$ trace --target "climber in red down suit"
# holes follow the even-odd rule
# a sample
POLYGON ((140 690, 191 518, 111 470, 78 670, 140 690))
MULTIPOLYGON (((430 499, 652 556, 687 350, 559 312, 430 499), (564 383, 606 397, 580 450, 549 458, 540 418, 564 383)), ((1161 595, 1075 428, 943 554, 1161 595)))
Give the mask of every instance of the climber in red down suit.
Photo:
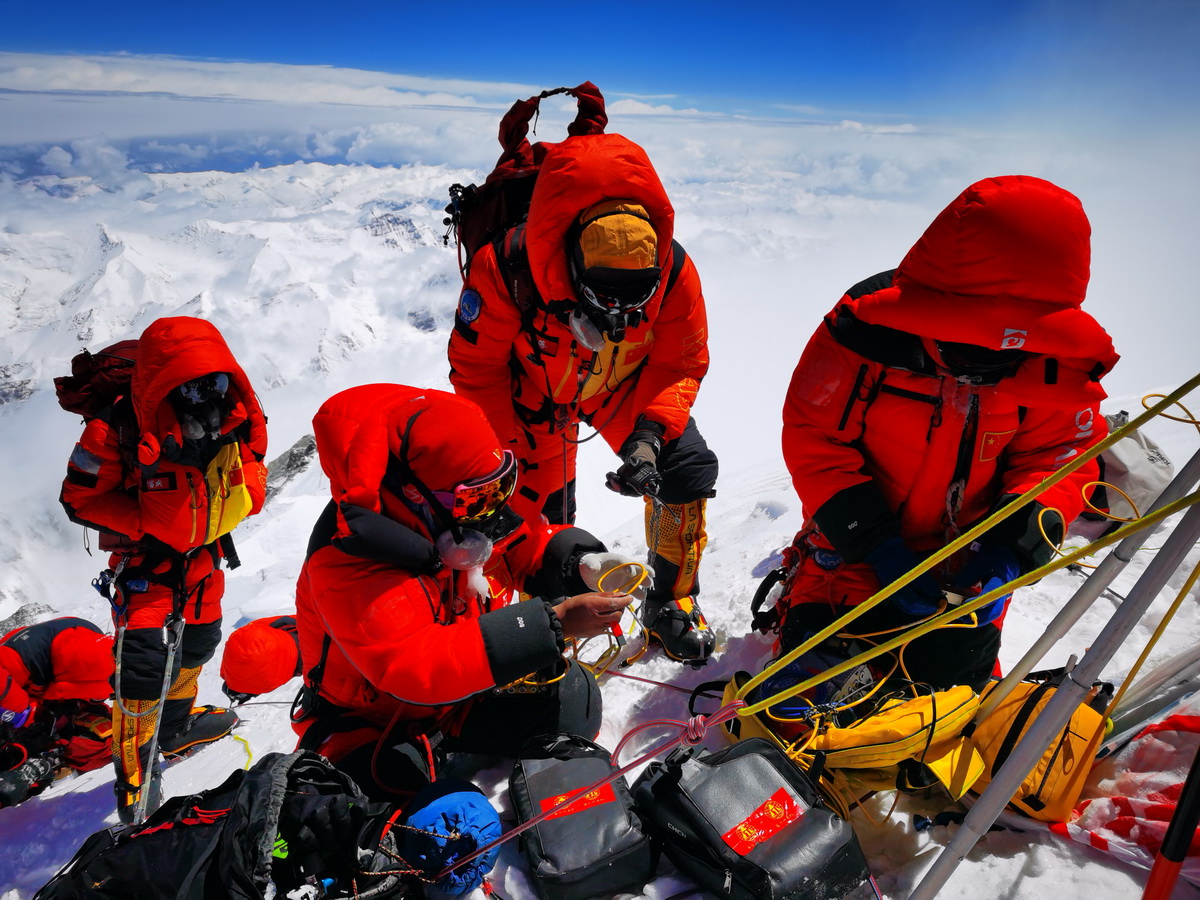
MULTIPOLYGON (((1048 476, 1107 434, 1097 404, 1106 396, 1098 381, 1118 360, 1107 332, 1081 308, 1089 278, 1090 224, 1076 196, 1034 176, 987 178, 969 187, 936 218, 896 269, 872 277, 848 290, 812 336, 792 376, 783 411, 783 452, 806 518, 791 551, 798 561, 782 601, 781 649, 786 650, 907 572, 925 557, 1048 476)), ((1034 502, 985 533, 970 549, 910 583, 847 629, 859 635, 910 624, 942 608, 944 588, 966 596, 990 589, 1048 562, 1065 526, 1083 510, 1082 488, 1098 476, 1094 461, 1041 494, 1034 502)), ((944 628, 910 643, 903 657, 911 679, 941 688, 960 683, 981 686, 994 671, 1008 596, 979 611, 976 628, 944 628)))

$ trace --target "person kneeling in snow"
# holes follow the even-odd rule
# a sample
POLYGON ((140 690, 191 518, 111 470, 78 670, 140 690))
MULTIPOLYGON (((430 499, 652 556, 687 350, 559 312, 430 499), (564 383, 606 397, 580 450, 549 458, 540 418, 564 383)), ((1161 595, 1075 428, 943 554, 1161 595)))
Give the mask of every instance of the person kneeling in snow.
POLYGON ((0 640, 0 808, 13 805, 44 790, 61 771, 88 771, 104 765, 111 757, 111 709, 104 701, 111 697, 112 689, 109 680, 113 672, 113 640, 92 623, 79 618, 63 617, 12 630, 0 640))
POLYGON ((295 616, 281 616, 258 618, 236 629, 225 642, 220 669, 223 692, 235 706, 262 694, 274 691, 302 672, 295 616))
POLYGON ((525 522, 507 506, 517 481, 517 465, 475 403, 447 392, 390 384, 374 384, 348 389, 327 400, 314 419, 316 446, 334 498, 315 526, 295 592, 305 687, 292 715, 302 748, 318 751, 355 779, 369 796, 395 801, 435 777, 438 757, 447 750, 514 757, 527 737, 554 731, 595 737, 601 722, 601 695, 592 675, 577 662, 562 659, 566 639, 599 636, 616 624, 633 597, 596 590, 606 570, 631 564, 581 528, 525 522), (516 603, 518 590, 533 599, 516 603))
MULTIPOLYGON (((792 376, 783 411, 783 454, 804 509, 805 524, 792 546, 797 559, 782 604, 781 650, 787 651, 913 568, 926 557, 1054 472, 1107 433, 1097 403, 1106 396, 1098 381, 1118 361, 1109 336, 1081 307, 1089 278, 1090 225, 1078 199, 1056 185, 1027 175, 989 178, 970 186, 939 215, 897 267, 851 287, 812 336, 792 376)), ((973 546, 906 585, 846 629, 859 635, 904 628, 945 608, 944 588, 965 596, 991 590, 1050 561, 1054 543, 1083 508, 1082 488, 1098 476, 1092 461, 981 536, 973 546)), ((940 629, 911 642, 904 657, 910 678, 942 689, 958 683, 981 687, 993 672, 1008 595, 978 611, 975 627, 940 629)))

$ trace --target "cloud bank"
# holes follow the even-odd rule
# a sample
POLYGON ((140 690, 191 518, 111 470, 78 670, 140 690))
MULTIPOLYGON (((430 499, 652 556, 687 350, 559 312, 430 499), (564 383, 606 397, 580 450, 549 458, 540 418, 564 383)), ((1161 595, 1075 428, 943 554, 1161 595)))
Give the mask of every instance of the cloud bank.
MULTIPOLYGON (((1125 358, 1112 377, 1119 390, 1180 381, 1193 374, 1191 338, 1200 322, 1195 305, 1178 298, 1178 273, 1192 254, 1191 223, 1200 195, 1189 117, 1181 114, 1152 133, 1123 127, 1123 110, 1114 108, 1103 138, 1066 127, 1073 111, 1064 104, 1061 116, 972 120, 796 105, 769 118, 702 109, 648 85, 637 95, 609 95, 610 131, 622 132, 647 147, 676 205, 679 231, 698 260, 713 301, 741 303, 746 314, 732 326, 730 354, 753 345, 795 359, 799 338, 770 327, 798 296, 823 312, 850 283, 895 264, 941 207, 971 182, 990 175, 1021 173, 1047 178, 1079 195, 1094 227, 1093 279, 1088 306, 1112 333, 1125 358)), ((298 163, 381 167, 446 166, 476 180, 486 174, 501 150, 496 138, 500 117, 512 102, 552 86, 424 78, 341 68, 127 56, 70 56, 0 53, 0 182, 7 232, 53 226, 54 216, 32 198, 110 194, 112 204, 136 203, 152 173, 238 171, 298 163)), ((574 111, 573 100, 559 96, 546 100, 531 139, 560 140, 574 111)), ((437 185, 430 202, 440 201, 444 188, 437 185)))

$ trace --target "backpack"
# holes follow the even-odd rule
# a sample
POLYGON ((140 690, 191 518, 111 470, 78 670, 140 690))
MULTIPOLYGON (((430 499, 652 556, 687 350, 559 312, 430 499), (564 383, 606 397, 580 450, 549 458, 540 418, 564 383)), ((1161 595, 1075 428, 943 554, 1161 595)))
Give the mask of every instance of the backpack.
POLYGON ((248 771, 236 770, 220 786, 189 796, 172 798, 140 825, 107 827, 89 837, 71 861, 34 895, 34 900, 137 897, 141 900, 208 900, 282 897, 309 884, 322 887, 322 897, 402 897, 410 885, 396 871, 396 836, 391 828, 392 806, 368 801, 351 779, 318 754, 300 751, 289 754, 274 753, 264 756, 248 771))
MULTIPOLYGON (((541 900, 583 900, 637 890, 654 877, 657 859, 634 808, 625 777, 620 777, 559 810, 520 836, 536 893, 541 900)), ((535 736, 523 747, 510 779, 509 791, 519 823, 528 822, 584 787, 610 777, 616 769, 608 750, 580 736, 561 733, 535 736)))
POLYGON ((851 825, 828 808, 811 780, 777 747, 762 738, 751 738, 714 753, 697 752, 694 747, 674 751, 664 762, 651 761, 632 785, 635 806, 650 832, 679 871, 716 896, 733 900, 840 900, 871 878, 866 861, 851 825))
MULTIPOLYGON (((1112 696, 1112 684, 1096 683, 1093 687, 1096 696, 1077 707, 1068 722, 1047 748, 1009 803, 1010 807, 1036 820, 1055 823, 1068 821, 1094 762, 1106 725, 1103 712, 1112 696)), ((1031 673, 1030 680, 1044 676, 1044 680, 1019 682, 989 717, 976 725, 969 737, 983 757, 985 769, 974 785, 975 792, 982 792, 1001 768, 1067 675, 1063 670, 1044 673, 1031 673)), ((984 689, 983 701, 998 683, 994 682, 984 689)))
POLYGON ((450 202, 445 209, 449 216, 443 221, 448 228, 443 242, 448 246, 450 234, 454 234, 458 251, 460 269, 465 280, 471 259, 482 245, 499 241, 512 229, 524 222, 528 212, 536 178, 548 147, 540 141, 531 145, 527 137, 530 123, 538 114, 541 99, 564 93, 577 99, 577 116, 568 127, 568 135, 602 134, 608 121, 603 98, 598 88, 589 81, 574 88, 560 87, 515 103, 501 120, 499 138, 503 151, 494 169, 480 186, 455 184, 449 187, 450 202))
MULTIPOLYGON (((974 745, 962 734, 979 708, 980 699, 969 686, 959 685, 944 691, 899 690, 843 712, 809 707, 803 728, 796 727, 800 719, 787 718, 788 705, 802 705, 804 694, 750 716, 737 716, 722 726, 732 742, 763 738, 778 747, 830 797, 835 795, 848 803, 868 790, 892 790, 920 792, 938 782, 957 801, 980 777, 984 763, 974 745)), ((751 677, 747 671, 737 671, 723 686, 723 706, 736 700, 751 677)), ((749 704, 770 695, 772 683, 770 679, 743 698, 749 704)), ((695 690, 721 686, 721 682, 711 682, 695 690)))
POLYGON ((128 398, 131 381, 137 357, 138 340, 133 339, 122 341, 93 353, 85 349, 71 359, 71 375, 53 378, 58 402, 64 410, 80 415, 86 420, 96 417, 123 398, 128 398))

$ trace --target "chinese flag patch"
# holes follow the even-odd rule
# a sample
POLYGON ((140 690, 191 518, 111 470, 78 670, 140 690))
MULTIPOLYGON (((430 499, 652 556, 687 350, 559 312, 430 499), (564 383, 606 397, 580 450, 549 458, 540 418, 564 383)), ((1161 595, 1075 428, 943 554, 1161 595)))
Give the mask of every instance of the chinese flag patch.
POLYGON ((738 855, 745 856, 759 844, 773 836, 787 826, 803 817, 805 810, 800 801, 789 793, 785 788, 781 787, 739 824, 730 829, 722 835, 724 842, 738 855))
MULTIPOLYGON (((547 821, 564 816, 573 814, 606 803, 615 801, 615 794, 611 782, 588 793, 572 803, 556 811, 547 817, 547 821)), ((553 797, 545 798, 540 801, 541 811, 544 813, 561 803, 575 792, 570 791, 553 797)))

